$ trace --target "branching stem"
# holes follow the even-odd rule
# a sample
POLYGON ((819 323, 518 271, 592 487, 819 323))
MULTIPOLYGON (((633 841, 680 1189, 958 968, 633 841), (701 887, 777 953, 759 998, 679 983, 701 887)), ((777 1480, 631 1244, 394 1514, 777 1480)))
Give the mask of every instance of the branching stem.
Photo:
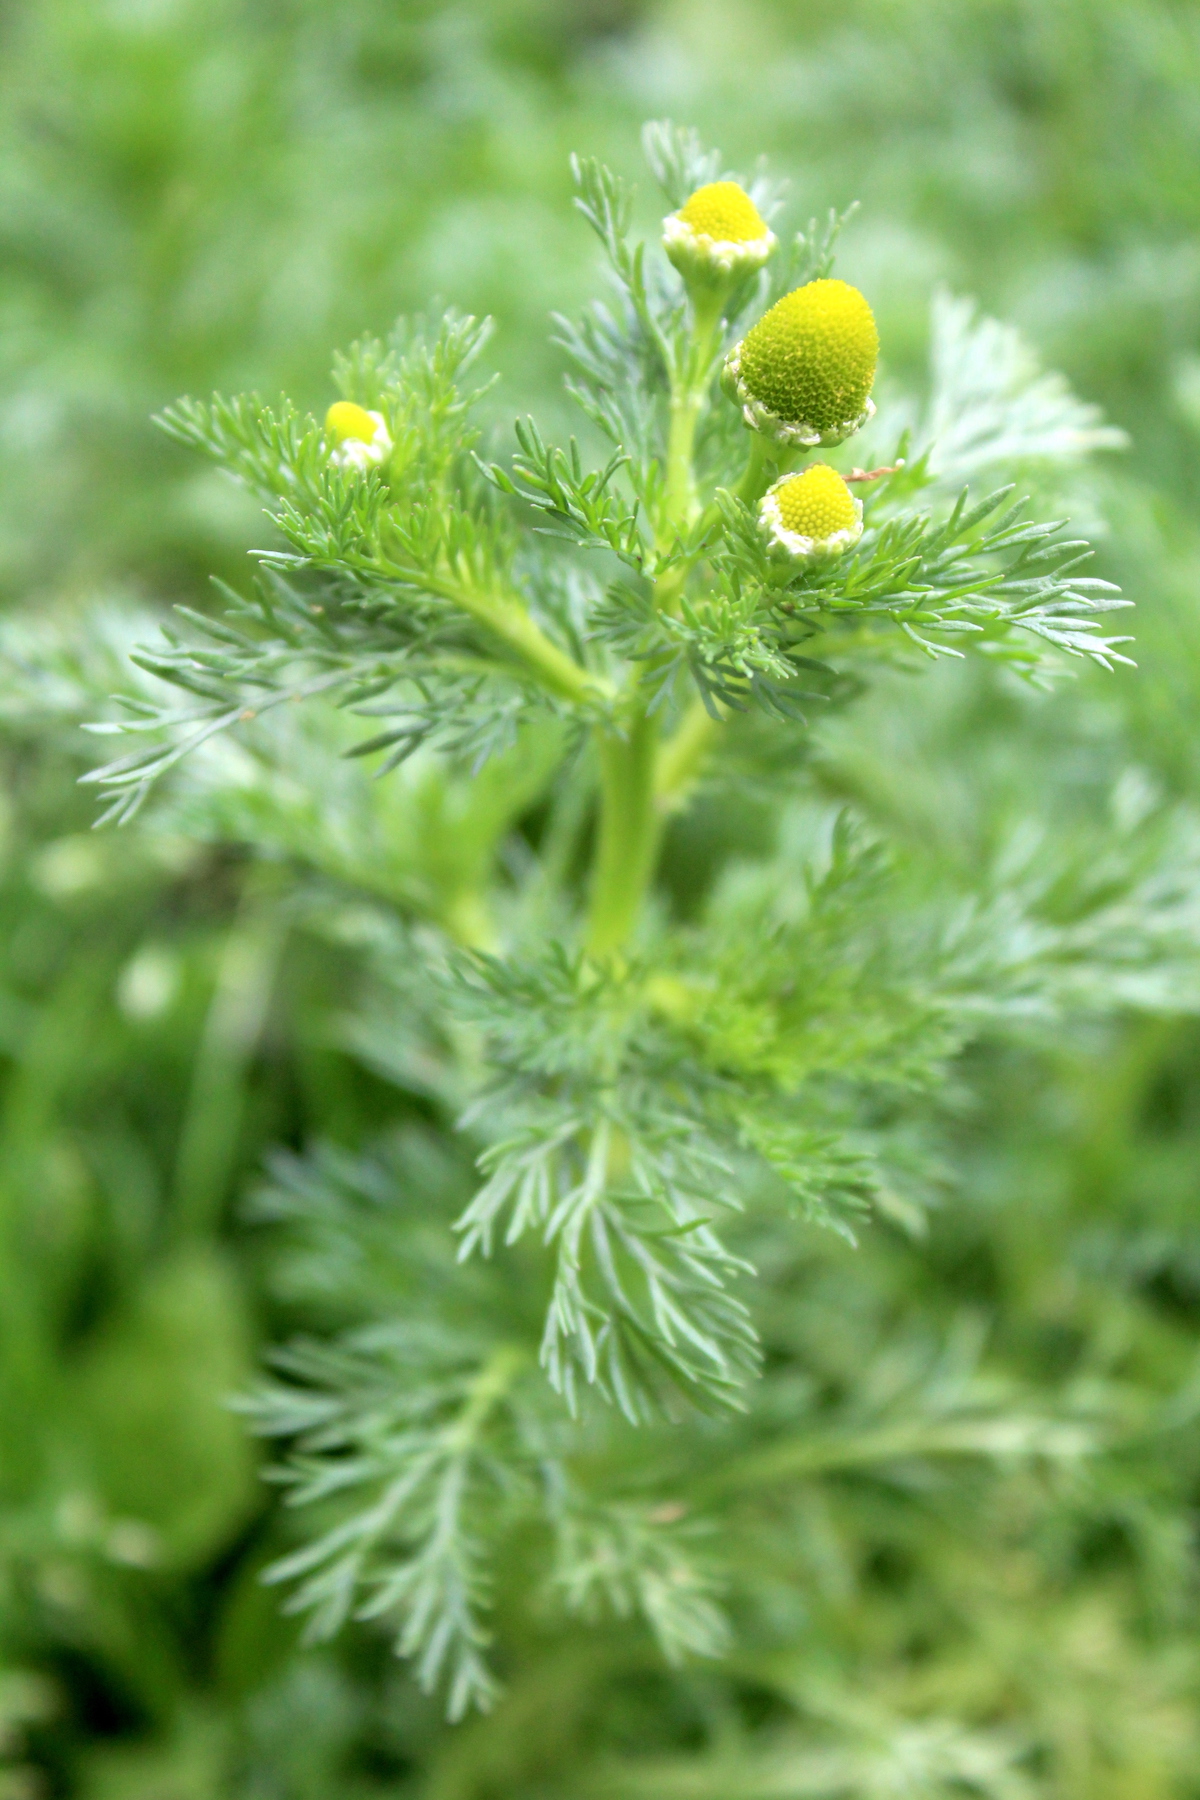
POLYGON ((612 686, 604 677, 587 670, 549 639, 518 598, 481 589, 451 576, 423 578, 430 590, 461 607, 496 636, 529 668, 549 693, 576 704, 612 697, 612 686))
POLYGON ((656 803, 661 814, 668 814, 680 806, 687 797, 723 723, 711 713, 698 697, 692 704, 672 737, 660 747, 656 762, 654 783, 656 803))
MULTIPOLYGON (((649 712, 635 685, 625 732, 606 730, 600 734, 600 814, 594 862, 587 944, 591 953, 605 956, 621 949, 634 927, 655 868, 668 796, 680 795, 706 748, 709 735, 691 714, 664 752, 659 751, 659 714, 649 712), (665 756, 667 787, 662 786, 665 756)), ((696 425, 710 386, 714 344, 720 329, 724 292, 716 287, 693 297, 692 329, 684 359, 673 373, 664 504, 658 532, 659 549, 668 548, 679 531, 693 523, 698 511, 694 461, 696 425)), ((687 569, 671 569, 656 583, 655 600, 660 609, 675 605, 687 569)))

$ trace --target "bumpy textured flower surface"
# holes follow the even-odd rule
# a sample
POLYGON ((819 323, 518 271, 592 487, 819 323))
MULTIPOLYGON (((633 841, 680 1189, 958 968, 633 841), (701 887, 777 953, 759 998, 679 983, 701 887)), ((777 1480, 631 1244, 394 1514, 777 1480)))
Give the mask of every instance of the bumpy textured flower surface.
POLYGON ((874 379, 878 352, 878 333, 870 307, 860 291, 837 279, 818 279, 792 292, 772 306, 727 357, 723 379, 727 392, 741 405, 746 424, 791 447, 838 443, 861 427, 875 410, 869 396, 874 379))
POLYGON ((840 554, 853 546, 862 535, 862 503, 850 491, 844 479, 827 464, 816 463, 799 473, 784 476, 770 487, 759 506, 759 520, 772 548, 795 560, 808 561, 840 554))
POLYGON ((734 181, 718 181, 698 188, 679 211, 664 219, 664 247, 670 260, 684 275, 710 279, 745 275, 762 267, 778 242, 748 194, 734 181))
POLYGON ((337 466, 364 469, 381 464, 391 451, 393 444, 383 415, 348 401, 334 402, 327 412, 325 422, 326 435, 331 444, 330 460, 337 466))

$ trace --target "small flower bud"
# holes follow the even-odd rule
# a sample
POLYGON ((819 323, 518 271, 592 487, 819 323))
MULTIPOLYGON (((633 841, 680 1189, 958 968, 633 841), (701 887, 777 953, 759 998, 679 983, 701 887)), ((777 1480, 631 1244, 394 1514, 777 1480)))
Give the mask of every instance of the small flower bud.
POLYGON ((325 422, 326 435, 331 444, 330 459, 337 467, 364 469, 381 464, 393 449, 392 440, 383 415, 348 401, 338 401, 329 408, 325 422))
POLYGON ((804 562, 840 555, 857 543, 862 534, 863 503, 853 495, 842 477, 827 464, 814 463, 801 472, 783 476, 768 489, 759 505, 759 522, 771 548, 792 560, 804 562))
POLYGON ((665 218, 663 244, 668 258, 687 280, 726 282, 761 269, 778 242, 747 193, 734 181, 719 181, 698 188, 679 211, 665 218))
POLYGON ((860 428, 875 410, 869 395, 876 371, 878 335, 872 311, 860 291, 835 278, 812 281, 777 301, 727 356, 722 379, 727 393, 741 406, 745 423, 789 448, 837 444, 860 428))

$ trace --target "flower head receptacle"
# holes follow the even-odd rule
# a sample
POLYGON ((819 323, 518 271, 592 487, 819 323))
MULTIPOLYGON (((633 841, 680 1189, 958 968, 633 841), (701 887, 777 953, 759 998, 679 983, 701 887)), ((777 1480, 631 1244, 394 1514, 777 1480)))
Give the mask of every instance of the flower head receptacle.
POLYGON ((860 428, 875 411, 870 396, 878 355, 878 335, 872 311, 862 294, 844 281, 818 278, 791 292, 771 307, 727 356, 723 374, 724 389, 741 408, 745 424, 791 449, 837 444, 860 428))
POLYGON ((326 438, 330 446, 330 459, 336 466, 364 470, 381 464, 391 452, 393 443, 383 415, 348 401, 338 401, 329 408, 325 421, 326 438))
POLYGON ((688 283, 727 284, 760 269, 777 246, 777 240, 750 197, 735 181, 717 181, 698 188, 678 211, 665 218, 663 244, 669 259, 688 283))
POLYGON ((863 532, 863 507, 839 474, 827 464, 815 463, 801 472, 783 476, 768 489, 759 506, 759 522, 772 551, 792 561, 806 563, 840 555, 857 543, 863 532))

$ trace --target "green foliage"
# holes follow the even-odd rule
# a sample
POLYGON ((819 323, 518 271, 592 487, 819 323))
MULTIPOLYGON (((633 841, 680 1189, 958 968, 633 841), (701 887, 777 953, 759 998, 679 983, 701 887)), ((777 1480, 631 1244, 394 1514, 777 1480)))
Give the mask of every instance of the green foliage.
MULTIPOLYGON (((783 786, 776 858, 726 874, 689 930, 671 934, 650 899, 665 811, 683 806, 748 713, 781 745, 804 729, 800 698, 845 710, 898 642, 937 656, 977 647, 994 663, 1044 681, 1069 656, 1126 661, 1092 616, 1119 604, 1112 585, 1076 573, 1091 552, 998 493, 941 500, 928 455, 903 467, 870 503, 870 530, 850 557, 791 575, 770 560, 753 509, 765 483, 761 445, 717 428, 697 458, 704 422, 728 408, 713 380, 725 345, 756 296, 730 291, 722 319, 630 241, 629 195, 599 163, 575 163, 580 209, 601 238, 624 300, 567 335, 578 400, 616 447, 599 471, 523 423, 512 471, 479 461, 464 378, 487 334, 470 319, 355 347, 337 366, 343 394, 382 411, 393 447, 377 471, 338 467, 316 422, 248 400, 180 403, 163 422, 263 497, 288 549, 257 552, 264 573, 223 618, 186 617, 204 636, 137 653, 144 674, 190 695, 184 711, 139 695, 101 732, 150 732, 151 746, 94 773, 125 820, 182 759, 291 700, 390 721, 352 753, 385 753, 383 776, 423 747, 475 772, 508 746, 524 792, 567 778, 599 793, 591 871, 581 897, 560 872, 549 937, 545 904, 556 873, 532 845, 501 911, 487 916, 488 855, 472 864, 483 891, 442 916, 467 942, 395 936, 375 951, 381 977, 398 993, 442 1114, 470 1135, 480 1182, 454 1221, 461 1274, 444 1267, 436 1300, 279 1353, 280 1381, 253 1404, 259 1429, 290 1447, 279 1478, 323 1524, 272 1568, 320 1641, 354 1617, 387 1620, 426 1689, 444 1683, 451 1717, 496 1698, 486 1620, 511 1534, 554 1544, 558 1608, 634 1610, 671 1653, 715 1654, 727 1633, 712 1577, 644 1524, 675 1521, 672 1480, 646 1470, 644 1515, 581 1477, 578 1445, 671 1418, 701 1453, 704 1414, 746 1411, 761 1432, 759 1263, 788 1264, 814 1222, 843 1234, 886 1201, 917 1093, 932 1104, 954 1055, 1010 1007, 1058 1009, 1070 964, 1076 1004, 1110 1007, 1127 950, 1103 922, 1137 878, 1122 866, 1080 918, 1056 918, 1009 876, 976 905, 920 876, 847 815, 814 808, 802 777, 783 786), (567 557, 597 551, 631 571, 607 585, 567 557), (525 1303, 488 1329, 518 1256, 525 1303), (476 1258, 488 1263, 486 1307, 463 1311, 476 1258), (522 511, 549 519, 557 553, 522 532, 522 511)), ((1004 464, 1009 444, 1053 464, 1072 399, 1012 352, 990 409, 943 453, 1004 464)), ((268 773, 253 808, 212 805, 263 850, 276 845, 343 882, 370 860, 345 848, 346 809, 308 811, 301 832, 268 773)), ((271 1210, 310 1222, 342 1211, 351 1238, 368 1196, 388 1190, 385 1171, 326 1159, 289 1175, 271 1210)), ((943 311, 964 408, 986 392, 998 328, 943 311)), ((656 126, 649 145, 669 176, 701 156, 692 137, 656 126)), ((1150 962, 1173 925, 1141 908, 1150 962)), ((1004 1421, 998 1441, 1023 1446, 1026 1428, 1004 1421)), ((490 813, 498 835, 518 814, 490 813)))
MULTIPOLYGON (((40 1764, 59 1792, 217 1797, 608 1792, 1188 1796, 1195 1786, 1194 1494, 1196 831, 1191 770, 1196 681, 1189 366, 1195 352, 1193 31, 1171 8, 992 5, 739 11, 570 22, 527 4, 487 9, 76 7, 53 0, 4 18, 0 436, 3 579, 40 594, 3 632, 9 856, 0 875, 4 1280, 0 1308, 0 1783, 25 1796, 40 1764), (877 422, 838 459, 908 466, 871 490, 869 536, 833 584, 762 567, 736 485, 745 433, 720 404, 696 418, 694 520, 675 528, 662 451, 673 383, 704 376, 680 353, 679 290, 636 245, 658 208, 592 170, 586 199, 627 272, 626 290, 560 331, 586 411, 575 452, 539 341, 545 307, 578 308, 590 271, 566 220, 566 150, 584 143, 628 168, 637 113, 681 102, 796 178, 795 215, 862 193, 840 267, 876 304, 887 354, 877 422), (432 464, 390 472, 416 502, 399 542, 381 532, 380 485, 341 483, 302 445, 327 345, 435 292, 499 318, 508 389, 481 400, 445 472, 469 517, 448 520, 432 464), (78 732, 156 626, 123 600, 82 622, 71 593, 111 570, 192 609, 135 678, 136 759, 114 797, 143 802, 130 830, 94 835, 67 787, 90 753, 78 732), (659 864, 634 940, 582 951, 597 794, 647 774, 624 707, 629 684, 655 697, 661 848, 625 835, 611 856, 659 864), (575 1132, 547 1153, 557 1201, 582 1193, 603 1130, 611 1179, 591 1210, 635 1252, 672 1258, 665 1302, 586 1252, 559 1266, 574 1220, 549 1209, 511 1244, 512 1188, 486 1258, 453 1223, 569 1116, 575 1132), (313 476, 289 542, 141 423, 175 392, 249 384, 298 396, 224 425, 226 450, 313 476), (1034 524, 1070 515, 1140 602, 1136 674, 1088 671, 1109 595, 1045 553, 1066 534, 1009 545, 1009 577, 978 544, 1019 493, 1034 524), (289 1343, 258 1418, 292 1453, 287 1498, 246 1527, 245 1450, 223 1400, 242 1388, 247 1326, 289 1343), (701 1215, 728 1303, 745 1306, 759 1349, 742 1359, 736 1311, 706 1333, 726 1365, 659 1328, 717 1291, 646 1225, 646 1206, 701 1215), (976 289, 1132 430, 1137 455, 1093 473, 1088 458, 1119 439, 1009 328, 946 296, 935 303, 928 383, 921 367, 929 287, 976 289), (381 1616, 302 1651, 262 1568, 312 1558, 287 1591, 381 1616), (902 586, 967 486, 1012 495, 951 549, 947 588, 902 586), (543 638, 501 633, 460 600, 517 593, 543 638), (575 1418, 538 1369, 548 1299, 563 1296, 560 1372, 575 1418), (275 1142, 290 1143, 250 1229, 232 1203, 275 1142), (879 544, 908 518, 933 521, 902 567, 878 561, 879 544), (1049 700, 1010 681, 1063 667, 1069 649, 1082 678, 1049 700), (500 1682, 491 1713, 445 1729, 440 1710, 500 1682), (396 1638, 441 1686, 431 1703, 387 1653, 396 1638), (539 420, 512 457, 495 419, 534 404, 539 420), (466 559, 455 595, 427 590, 448 542, 466 559), (251 542, 271 544, 260 593, 235 567, 251 542), (350 550, 353 576, 276 560, 350 550), (636 1427, 585 1378, 590 1365, 629 1395, 636 1427), (195 575, 216 564, 230 588, 212 609, 195 575), (836 604, 854 566, 865 606, 836 604)), ((433 437, 433 365, 411 341, 340 363, 335 385, 372 404, 383 378, 404 459, 433 437)), ((834 235, 810 227, 727 312, 730 334, 794 281, 828 270, 834 235)), ((724 171, 690 135, 648 145, 668 197, 724 171)))

